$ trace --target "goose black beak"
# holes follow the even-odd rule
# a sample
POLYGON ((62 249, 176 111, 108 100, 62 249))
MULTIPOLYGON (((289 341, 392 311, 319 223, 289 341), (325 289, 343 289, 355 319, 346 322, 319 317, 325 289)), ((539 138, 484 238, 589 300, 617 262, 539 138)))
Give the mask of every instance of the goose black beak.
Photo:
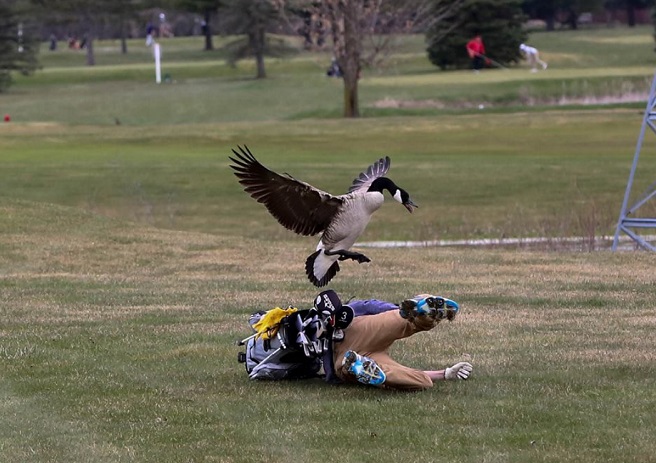
POLYGON ((408 200, 407 202, 403 203, 403 206, 411 213, 413 212, 414 208, 418 208, 419 206, 415 204, 412 200, 408 200))

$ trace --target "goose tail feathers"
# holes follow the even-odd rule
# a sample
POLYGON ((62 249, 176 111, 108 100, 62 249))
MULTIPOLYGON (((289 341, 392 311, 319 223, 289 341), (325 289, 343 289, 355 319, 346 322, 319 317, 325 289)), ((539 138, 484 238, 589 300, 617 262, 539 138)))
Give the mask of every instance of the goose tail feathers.
POLYGON ((312 254, 307 258, 305 267, 308 278, 315 286, 320 287, 327 285, 340 269, 338 262, 337 263, 338 256, 326 256, 321 248, 312 254))

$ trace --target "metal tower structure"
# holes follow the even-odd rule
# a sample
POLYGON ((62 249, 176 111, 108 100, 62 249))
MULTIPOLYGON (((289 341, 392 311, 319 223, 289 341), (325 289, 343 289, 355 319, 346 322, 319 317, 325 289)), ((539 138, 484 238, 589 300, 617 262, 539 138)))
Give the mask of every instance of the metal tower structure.
POLYGON ((656 246, 648 241, 645 237, 637 233, 637 230, 642 230, 652 228, 656 228, 656 218, 641 218, 635 217, 635 213, 646 203, 656 195, 656 182, 652 183, 645 192, 633 205, 629 206, 632 189, 639 158, 647 127, 656 135, 656 73, 652 82, 640 132, 637 143, 632 166, 629 177, 621 210, 614 237, 612 248, 613 252, 617 249, 620 233, 623 232, 627 235, 641 247, 648 250, 656 251, 656 246))

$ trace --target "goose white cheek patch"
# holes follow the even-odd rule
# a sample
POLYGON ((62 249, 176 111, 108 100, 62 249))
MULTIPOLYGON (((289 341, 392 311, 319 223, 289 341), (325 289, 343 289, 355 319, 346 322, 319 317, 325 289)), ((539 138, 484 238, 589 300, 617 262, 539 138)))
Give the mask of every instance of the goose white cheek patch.
POLYGON ((395 200, 401 203, 403 203, 403 201, 401 197, 401 191, 399 190, 397 190, 393 197, 395 200))

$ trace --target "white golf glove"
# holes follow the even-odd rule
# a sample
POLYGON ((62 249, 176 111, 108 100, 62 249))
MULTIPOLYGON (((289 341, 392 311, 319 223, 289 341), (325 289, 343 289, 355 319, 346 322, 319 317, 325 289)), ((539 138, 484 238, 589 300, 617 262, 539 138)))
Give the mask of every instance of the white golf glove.
POLYGON ((473 369, 471 364, 467 362, 460 362, 450 367, 445 369, 445 380, 453 380, 457 379, 464 380, 468 379, 473 369))

